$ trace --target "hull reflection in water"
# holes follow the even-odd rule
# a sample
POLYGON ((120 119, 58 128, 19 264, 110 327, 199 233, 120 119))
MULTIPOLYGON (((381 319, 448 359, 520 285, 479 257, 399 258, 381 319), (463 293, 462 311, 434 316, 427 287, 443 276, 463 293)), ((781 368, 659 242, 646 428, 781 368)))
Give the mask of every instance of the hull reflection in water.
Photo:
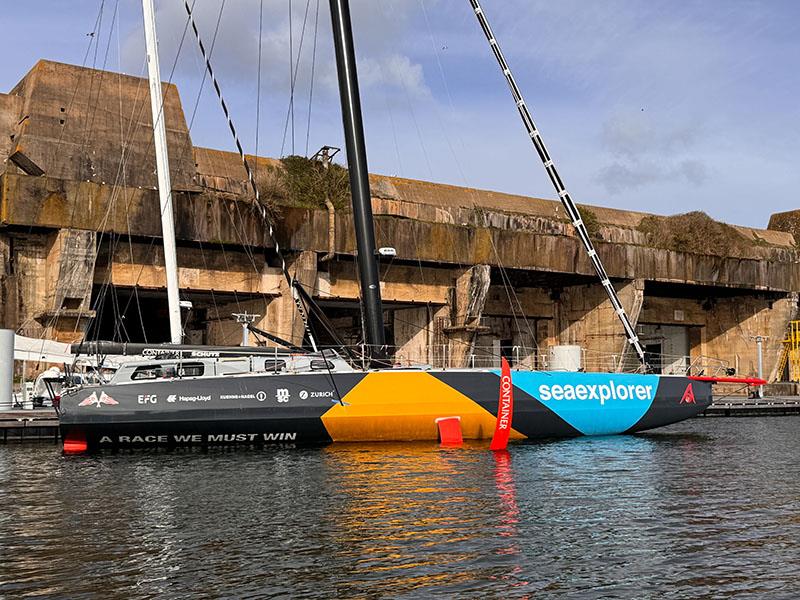
MULTIPOLYGON (((459 416, 464 440, 491 439, 497 420, 500 383, 499 372, 490 370, 388 370, 384 371, 281 374, 248 373, 240 375, 175 378, 143 382, 133 381, 80 389, 62 396, 60 411, 61 433, 67 444, 83 445, 89 449, 137 446, 288 443, 303 444, 342 442, 437 440, 436 418, 459 416)), ((696 415, 711 403, 711 383, 677 376, 513 371, 514 402, 511 440, 518 440, 630 433, 670 424, 696 415)))
POLYGON ((0 444, 0 597, 104 598, 177 600, 187 598, 431 598, 613 597, 618 598, 795 598, 800 596, 800 460, 797 416, 737 419, 694 419, 661 431, 631 436, 589 437, 512 446, 507 459, 486 450, 486 442, 466 442, 461 449, 442 449, 435 443, 331 444, 325 447, 240 449, 229 447, 106 452, 100 461, 64 460, 55 445, 0 444))

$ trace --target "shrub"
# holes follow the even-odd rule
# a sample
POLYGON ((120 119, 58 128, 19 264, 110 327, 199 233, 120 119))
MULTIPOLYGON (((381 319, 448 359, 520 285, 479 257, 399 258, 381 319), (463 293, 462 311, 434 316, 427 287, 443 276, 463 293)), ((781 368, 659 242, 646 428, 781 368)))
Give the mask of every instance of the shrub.
POLYGON ((638 230, 646 234, 649 244, 655 247, 676 251, 721 256, 745 256, 753 254, 754 243, 732 226, 716 221, 700 210, 667 217, 651 215, 644 217, 638 226, 638 230))
POLYGON ((598 218, 594 211, 585 206, 578 206, 578 210, 590 238, 595 239, 599 239, 600 223, 598 218))
POLYGON ((283 205, 311 208, 324 208, 326 195, 337 209, 342 209, 349 205, 350 198, 349 177, 347 169, 332 163, 327 168, 319 161, 295 155, 282 158, 279 165, 270 166, 259 190, 266 200, 283 205))

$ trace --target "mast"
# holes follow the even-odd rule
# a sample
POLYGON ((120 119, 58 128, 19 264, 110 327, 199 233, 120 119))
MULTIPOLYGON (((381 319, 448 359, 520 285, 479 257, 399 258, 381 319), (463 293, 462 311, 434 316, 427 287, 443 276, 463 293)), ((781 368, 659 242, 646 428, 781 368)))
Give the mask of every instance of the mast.
POLYGON ((505 77, 525 128, 540 158, 561 202, 577 233, 608 296, 614 310, 621 322, 629 344, 634 348, 642 365, 647 369, 648 367, 645 354, 631 322, 596 251, 577 207, 573 201, 561 178, 538 130, 506 60, 494 35, 482 8, 478 0, 469 0, 494 55, 505 77))
POLYGON ((337 69, 353 208, 354 223, 356 232, 357 254, 361 292, 364 309, 365 333, 370 357, 382 356, 385 338, 374 229, 363 126, 349 6, 349 0, 330 0, 330 4, 337 69))
POLYGON ((160 202, 165 269, 167 280, 167 295, 171 342, 179 345, 182 341, 182 333, 179 300, 179 293, 172 196, 163 106, 164 104, 162 93, 157 45, 155 14, 153 0, 142 0, 151 103, 159 196, 160 202))

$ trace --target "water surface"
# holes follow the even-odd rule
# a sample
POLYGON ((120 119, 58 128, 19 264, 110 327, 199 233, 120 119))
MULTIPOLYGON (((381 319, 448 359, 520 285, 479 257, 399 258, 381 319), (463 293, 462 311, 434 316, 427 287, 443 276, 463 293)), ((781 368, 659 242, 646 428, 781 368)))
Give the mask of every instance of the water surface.
POLYGON ((446 450, 430 444, 336 445, 312 448, 267 448, 131 452, 90 457, 63 457, 55 445, 0 445, 0 596, 11 598, 257 598, 286 597, 345 598, 457 596, 466 597, 687 597, 799 597, 800 589, 800 417, 697 419, 644 435, 577 439, 512 447, 508 454, 494 454, 478 445, 446 450))

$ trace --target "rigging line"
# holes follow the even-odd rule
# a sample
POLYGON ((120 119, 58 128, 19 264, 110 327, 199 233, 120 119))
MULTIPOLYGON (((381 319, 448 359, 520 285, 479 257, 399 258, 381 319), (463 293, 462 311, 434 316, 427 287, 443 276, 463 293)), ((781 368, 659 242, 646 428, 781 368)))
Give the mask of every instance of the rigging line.
POLYGON ((314 88, 315 70, 316 54, 318 34, 318 23, 320 0, 316 0, 315 18, 314 27, 314 35, 312 53, 312 58, 310 79, 309 94, 307 117, 307 127, 305 149, 305 156, 308 157, 309 151, 309 145, 312 109, 313 92, 314 88))
POLYGON ((485 36, 504 75, 524 125, 552 183, 589 257, 615 311, 624 329, 629 343, 635 350, 643 366, 647 371, 647 362, 644 351, 632 324, 600 259, 589 236, 579 211, 568 193, 528 109, 507 62, 493 33, 478 0, 469 0, 485 36))
MULTIPOLYGON (((201 258, 203 263, 203 267, 204 271, 208 272, 209 271, 203 246, 202 241, 198 239, 199 247, 200 245, 201 258)), ((211 293, 212 303, 214 307, 215 314, 217 315, 217 321, 219 321, 219 308, 217 304, 215 292, 212 287, 210 291, 211 293)))
MULTIPOLYGON (((121 148, 121 159, 117 169, 107 212, 102 222, 102 228, 107 223, 111 210, 119 194, 119 186, 120 178, 122 174, 124 187, 125 169, 130 156, 126 151, 126 146, 124 139, 121 148)), ((132 140, 134 135, 138 132, 142 122, 141 117, 144 108, 144 104, 139 108, 138 117, 136 112, 143 79, 140 77, 129 120, 128 138, 132 140)), ((172 82, 188 28, 188 18, 177 51, 170 73, 168 83, 172 82)), ((132 194, 126 199, 125 206, 126 223, 128 227, 128 240, 129 248, 132 258, 133 254, 130 232, 130 204, 134 194, 132 194)), ((94 303, 96 307, 104 302, 107 290, 110 284, 111 271, 109 271, 108 278, 103 284, 94 303)), ((109 245, 109 256, 112 261, 120 241, 115 236, 110 236, 109 245)), ((106 233, 103 229, 96 245, 100 246, 106 233)), ((136 298, 140 321, 142 317, 141 309, 137 293, 136 298)), ((152 238, 147 253, 151 253, 156 238, 152 238)), ((137 285, 143 271, 144 265, 142 266, 136 280, 137 285)), ((128 297, 125 312, 132 301, 132 297, 128 297)), ((97 259, 97 253, 94 254, 93 269, 97 259)), ((163 112, 164 104, 163 100, 159 110, 163 112)), ((151 133, 150 141, 152 142, 155 133, 151 133)), ((144 70, 145 59, 141 70, 144 70)), ((119 80, 121 86, 121 74, 119 80)))
MULTIPOLYGON (((105 78, 111 44, 111 40, 113 36, 115 22, 117 21, 119 4, 119 0, 116 0, 111 23, 109 27, 109 33, 105 51, 96 94, 96 99, 93 105, 91 120, 85 134, 87 138, 91 137, 98 110, 98 101, 101 95, 103 82, 105 78)), ((89 97, 91 98, 91 93, 89 97)))
MULTIPOLYGON (((428 171, 430 180, 434 180, 434 176, 430 159, 411 100, 411 95, 405 80, 402 76, 399 80, 400 87, 403 91, 403 93, 417 136, 428 171)), ((381 61, 376 61, 381 75, 381 79, 388 88, 388 80, 381 61)), ((396 20, 395 7, 392 2, 388 2, 389 8, 392 13, 390 21, 394 22, 396 20)), ((397 50, 397 45, 393 40, 389 40, 396 54, 400 54, 397 50)), ((380 3, 384 18, 387 14, 382 3, 380 3)))
MULTIPOLYGON (((281 151, 281 156, 283 156, 288 128, 291 120, 291 153, 295 154, 294 113, 294 93, 296 85, 296 81, 299 70, 299 62, 301 57, 304 38, 306 29, 310 0, 307 0, 304 17, 298 49, 297 57, 295 61, 293 54, 290 58, 290 97, 284 129, 281 151)), ((291 27, 291 19, 290 21, 290 29, 291 27)))
MULTIPOLYGON (((208 73, 203 64, 200 68, 202 69, 203 73, 191 117, 189 122, 188 129, 191 131, 196 117, 205 83, 207 79, 208 73)), ((222 13, 225 5, 225 0, 222 1, 216 24, 209 51, 209 59, 213 54, 220 25, 222 13)), ((186 28, 192 23, 191 15, 187 17, 186 28)), ((194 10, 195 0, 192 5, 191 10, 194 10)))
MULTIPOLYGON (((137 310, 142 329, 145 342, 147 342, 147 335, 144 326, 143 319, 143 315, 138 293, 138 283, 142 276, 145 264, 143 263, 139 270, 135 282, 134 287, 135 295, 129 296, 124 313, 126 312, 132 301, 136 300, 137 310)), ((187 18, 173 65, 167 82, 171 84, 182 49, 190 21, 187 18)), ((131 119, 131 135, 135 134, 141 125, 141 118, 133 119, 133 113, 131 119)), ((150 256, 153 250, 157 238, 151 238, 145 256, 150 256)), ((137 93, 134 103, 134 111, 138 100, 142 79, 140 78, 139 86, 137 86, 137 93)), ((182 161, 189 146, 184 146, 178 162, 182 161)), ((129 214, 130 198, 126 203, 126 216, 129 224, 129 214)), ((115 255, 117 245, 116 241, 110 249, 111 256, 115 255)), ((212 44, 212 50, 215 43, 219 25, 220 15, 212 44)), ((127 235, 129 244, 131 256, 133 256, 133 251, 131 245, 131 236, 127 235)), ((124 155, 124 148, 123 153, 124 159, 121 163, 123 167, 127 164, 128 156, 124 155)), ((101 293, 98 298, 99 303, 105 297, 105 293, 101 289, 101 293)), ((199 104, 200 94, 195 103, 194 112, 196 113, 199 104)), ((140 116, 146 106, 142 105, 139 112, 140 116)), ((201 245, 201 252, 205 260, 204 250, 201 245)), ((188 130, 191 131, 193 123, 190 123, 188 130)), ((163 110, 163 101, 162 103, 160 110, 163 110)), ((233 223, 230 213, 228 215, 233 223)), ((107 281, 104 286, 111 283, 107 281)), ((193 7, 197 0, 193 1, 193 7)), ((204 69, 204 80, 206 74, 204 69)))
POLYGON ((405 172, 402 161, 399 146, 395 121, 392 108, 387 95, 384 95, 385 104, 389 117, 395 151, 399 169, 399 174, 402 178, 405 172))
MULTIPOLYGON (((94 124, 95 117, 98 109, 97 105, 102 89, 102 82, 105 75, 105 69, 107 65, 114 28, 117 18, 119 4, 119 0, 116 0, 111 23, 109 27, 109 32, 104 57, 103 67, 100 74, 100 81, 92 113, 91 122, 85 135, 82 144, 85 147, 94 124)), ((56 310, 55 314, 48 319, 48 327, 56 328, 60 320, 60 312, 56 310)), ((63 284, 69 287, 77 280, 78 276, 77 271, 72 271, 68 280, 63 284)), ((73 205, 70 221, 73 220, 77 204, 73 205)), ((76 319, 74 331, 76 332, 80 319, 76 319)), ((98 31, 97 38, 98 46, 100 42, 100 34, 98 31)), ((91 91, 89 95, 91 105, 91 91)), ((92 83, 95 81, 93 76, 92 83)))
MULTIPOLYGON (((425 7, 425 0, 419 0, 425 20, 429 37, 437 62, 441 79, 448 97, 452 115, 456 112, 450 94, 443 68, 440 58, 437 44, 436 44, 425 7)), ((445 137, 446 142, 461 176, 463 181, 467 183, 467 178, 465 173, 458 158, 454 147, 445 131, 444 121, 441 116, 438 106, 434 104, 436 114, 445 137)), ((463 141, 461 144, 463 149, 463 141)))
POLYGON ((93 68, 95 68, 97 59, 97 55, 99 47, 99 42, 101 33, 103 16, 105 4, 105 0, 102 0, 101 2, 99 18, 99 24, 94 36, 97 40, 97 43, 95 45, 95 49, 93 59, 93 68))
MULTIPOLYGON (((120 146, 124 157, 125 138, 124 133, 123 114, 122 91, 121 54, 121 46, 120 23, 121 19, 116 19, 117 35, 117 48, 118 68, 117 72, 118 86, 119 110, 119 122, 120 146)), ((122 166, 122 182, 123 190, 126 186, 126 173, 124 163, 122 166)), ((98 250, 97 244, 97 240, 94 240, 94 250, 95 256, 93 260, 93 266, 95 262, 98 250)), ((78 328, 81 320, 76 318, 73 333, 77 334, 78 328)), ((129 216, 126 210, 126 221, 128 228, 130 232, 130 225, 129 216)), ((115 15, 118 9, 118 0, 115 9, 115 15)), ((127 235, 130 247, 130 234, 128 236, 127 235)), ((90 304, 91 302, 91 291, 90 293, 90 304)), ((132 256, 132 247, 130 251, 132 256)))
MULTIPOLYGON (((96 36, 90 36, 89 42, 81 64, 82 71, 75 86, 71 99, 65 110, 65 124, 62 128, 56 141, 54 151, 57 153, 62 142, 67 127, 66 124, 70 114, 73 105, 77 96, 78 92, 81 88, 82 75, 87 63, 88 57, 93 43, 97 43, 96 36)), ((101 3, 101 7, 95 20, 93 32, 97 31, 104 0, 101 3)))
MULTIPOLYGON (((228 216, 246 255, 249 259, 254 270, 258 271, 253 253, 248 242, 242 235, 240 228, 236 226, 235 220, 228 209, 228 216)), ((217 39, 221 22, 222 15, 227 1, 223 0, 220 7, 209 53, 209 58, 213 53, 217 39)), ((207 75, 204 69, 200 88, 198 92, 198 96, 193 110, 192 119, 189 125, 189 130, 191 130, 199 105, 202 92, 207 75)), ((191 20, 187 18, 179 49, 179 53, 181 48, 191 20)), ((233 206, 242 224, 244 220, 239 210, 238 203, 233 206)), ((166 95, 162 100, 160 107, 160 112, 164 110, 166 95)), ((176 58, 170 78, 170 83, 177 63, 178 54, 176 58)), ((181 161, 185 155, 186 146, 179 157, 181 161)), ((196 0, 192 3, 196 5, 196 0)))
MULTIPOLYGON (((288 13, 289 35, 289 76, 290 88, 289 113, 291 113, 292 127, 292 154, 294 154, 294 116, 293 105, 294 83, 294 74, 293 33, 293 21, 292 0, 288 0, 288 13)), ((280 154, 283 155, 283 146, 280 154)), ((286 133, 284 130, 284 140, 286 133)), ((288 122, 288 114, 287 116, 287 124, 288 122)))
MULTIPOLYGON (((100 75, 100 82, 96 99, 99 99, 104 74, 108 59, 110 47, 119 6, 119 0, 116 0, 112 21, 109 30, 108 39, 104 56, 103 69, 100 75)), ((102 21, 102 16, 104 12, 105 0, 102 1, 98 21, 96 21, 97 28, 96 35, 91 37, 96 38, 93 69, 96 66, 96 61, 101 37, 102 21)), ((60 314, 57 310, 54 315, 49 318, 47 323, 47 327, 56 328, 60 320, 60 314)), ((78 276, 77 272, 73 271, 65 285, 69 286, 76 280, 78 276)), ((91 98, 94 85, 94 74, 92 74, 90 85, 89 98, 89 106, 92 105, 91 98)), ((85 148, 90 134, 86 133, 82 137, 81 146, 85 148)), ((97 110, 96 100, 92 112, 92 124, 88 126, 90 132, 97 110)), ((73 221, 77 204, 74 204, 72 210, 70 217, 70 222, 73 221)), ((77 331, 80 319, 76 319, 74 331, 77 331)), ((87 111, 87 121, 89 117, 89 113, 87 111)), ((63 135, 63 128, 61 134, 63 135)))
MULTIPOLYGON (((122 80, 121 51, 120 18, 117 21, 117 42, 118 64, 118 84, 119 106, 120 138, 120 146, 123 157, 125 152, 125 131, 123 119, 122 80)), ((130 212, 127 208, 130 202, 130 191, 128 191, 124 201, 126 207, 125 214, 127 234, 126 239, 127 239, 129 255, 132 259, 134 255, 132 239, 130 233, 131 229, 130 222, 130 212)), ((122 161, 121 167, 122 187, 124 196, 127 189, 127 176, 126 161, 122 161)), ((138 303, 138 293, 137 296, 137 311, 142 328, 144 328, 141 307, 138 303)), ((125 313, 127 313, 127 308, 130 304, 131 293, 128 298, 126 305, 125 313)), ((136 100, 138 99, 140 82, 137 86, 136 100)), ((180 53, 180 45, 179 47, 178 54, 180 53)))
MULTIPOLYGON (((494 239, 491 240, 493 252, 496 258, 509 304, 515 324, 520 335, 523 333, 514 309, 514 301, 529 333, 533 337, 533 332, 520 300, 501 261, 494 239)), ((447 96, 451 114, 455 114, 456 110, 447 80, 438 45, 435 40, 424 0, 419 0, 425 20, 428 33, 437 63, 440 77, 447 96)), ((436 114, 455 164, 468 191, 473 210, 479 210, 479 204, 475 199, 475 190, 471 185, 450 139, 438 108, 435 104, 436 114)), ((456 140, 463 151, 466 147, 459 131, 456 129, 456 140)))
POLYGON ((309 326, 306 310, 295 288, 295 281, 289 270, 279 242, 277 238, 272 220, 265 206, 261 203, 260 194, 248 161, 246 157, 219 85, 215 76, 191 10, 187 0, 184 0, 184 6, 191 22, 192 29, 199 46, 202 55, 205 60, 205 65, 228 123, 228 127, 233 137, 254 195, 254 201, 251 206, 259 215, 267 228, 269 236, 281 265, 281 270, 286 280, 291 294, 303 322, 304 328, 312 347, 316 351, 316 343, 309 326))
MULTIPOLYGON (((431 164, 421 131, 416 116, 411 100, 411 96, 404 80, 400 79, 400 86, 403 91, 408 109, 416 130, 417 136, 428 170, 431 179, 433 179, 433 173, 431 164)), ((396 21, 395 6, 391 1, 388 5, 392 15, 387 15, 386 9, 381 5, 384 16, 389 16, 391 21, 396 21)), ((456 247, 454 233, 449 226, 446 231, 452 247, 456 247)), ((386 83, 388 80, 380 61, 378 61, 378 67, 381 74, 381 79, 386 83)), ((455 263, 460 267, 465 267, 466 265, 460 261, 455 263)), ((396 44, 392 43, 392 49, 397 53, 396 44)), ((419 248, 418 244, 415 236, 415 247, 419 248)), ((443 134, 447 137, 444 127, 442 126, 443 134)), ((422 266, 419 257, 417 261, 422 266)), ((392 113, 390 109, 390 118, 392 113)), ((441 117, 439 119, 441 123, 441 117)))
POLYGON ((133 287, 133 294, 136 298, 136 302, 140 325, 142 332, 142 336, 145 343, 148 343, 147 337, 147 333, 145 327, 143 316, 141 308, 141 303, 139 297, 139 286, 137 285, 133 287))
MULTIPOLYGON (((136 93, 131 110, 131 115, 129 120, 128 137, 131 141, 142 125, 141 116, 145 107, 144 103, 139 109, 137 117, 136 112, 143 79, 139 77, 136 93)), ((120 176, 122 175, 124 189, 126 166, 130 156, 126 151, 126 146, 124 139, 121 148, 121 159, 117 169, 110 203, 112 207, 118 195, 120 176)), ((172 82, 188 29, 189 20, 187 19, 170 73, 168 83, 172 82)), ((125 206, 126 223, 128 227, 128 242, 131 259, 133 256, 132 243, 130 233, 130 204, 134 195, 132 194, 126 199, 125 206)), ((95 308, 103 303, 110 283, 111 271, 103 285, 94 302, 95 308)), ((119 243, 116 238, 110 235, 109 246, 109 256, 112 261, 119 243)), ((135 294, 137 309, 141 322, 143 318, 138 293, 135 294)), ((151 253, 156 239, 152 237, 146 255, 151 253)), ((143 264, 135 281, 135 288, 140 280, 144 268, 143 264)), ((97 246, 101 244, 106 232, 102 230, 97 246)), ((134 297, 129 296, 125 311, 125 313, 134 297)), ((108 210, 102 224, 107 223, 109 212, 108 210)), ((93 269, 97 259, 97 253, 94 254, 93 269)), ((164 106, 163 99, 159 110, 163 112, 164 106)), ((142 323, 143 334, 146 342, 146 334, 142 323)), ((150 142, 152 142, 155 133, 151 133, 150 142)), ((121 74, 118 78, 121 86, 121 74)), ((144 70, 145 59, 141 70, 144 70)), ((122 128, 122 115, 120 127, 122 128)), ((197 1, 193 0, 193 5, 197 1)))
POLYGON ((260 129, 260 115, 261 81, 262 59, 263 14, 263 0, 260 0, 259 11, 259 25, 258 48, 257 75, 256 111, 255 144, 254 157, 255 155, 254 176, 257 180, 258 168, 259 137, 260 129))
MULTIPOLYGON (((138 117, 136 112, 143 79, 139 77, 136 93, 131 110, 131 115, 129 119, 129 126, 127 136, 131 141, 141 126, 141 116, 144 109, 144 104, 139 108, 138 117)), ((117 194, 121 176, 124 184, 126 176, 126 166, 130 156, 126 151, 126 144, 123 138, 121 148, 121 157, 113 185, 112 198, 117 194)), ((185 38, 189 24, 187 20, 170 73, 168 84, 172 82, 185 38)), ((129 224, 129 200, 126 204, 126 218, 129 224)), ((141 71, 143 71, 147 59, 144 59, 141 71)), ((122 130, 122 112, 120 115, 120 126, 122 130)), ((121 87, 121 74, 118 74, 118 80, 121 87)), ((164 104, 163 100, 160 108, 163 112, 164 104)), ((151 142, 154 134, 151 133, 151 142)), ((104 223, 108 220, 106 216, 104 223)), ((114 246, 116 249, 117 242, 114 246)), ((130 236, 128 238, 130 242, 130 236)))

